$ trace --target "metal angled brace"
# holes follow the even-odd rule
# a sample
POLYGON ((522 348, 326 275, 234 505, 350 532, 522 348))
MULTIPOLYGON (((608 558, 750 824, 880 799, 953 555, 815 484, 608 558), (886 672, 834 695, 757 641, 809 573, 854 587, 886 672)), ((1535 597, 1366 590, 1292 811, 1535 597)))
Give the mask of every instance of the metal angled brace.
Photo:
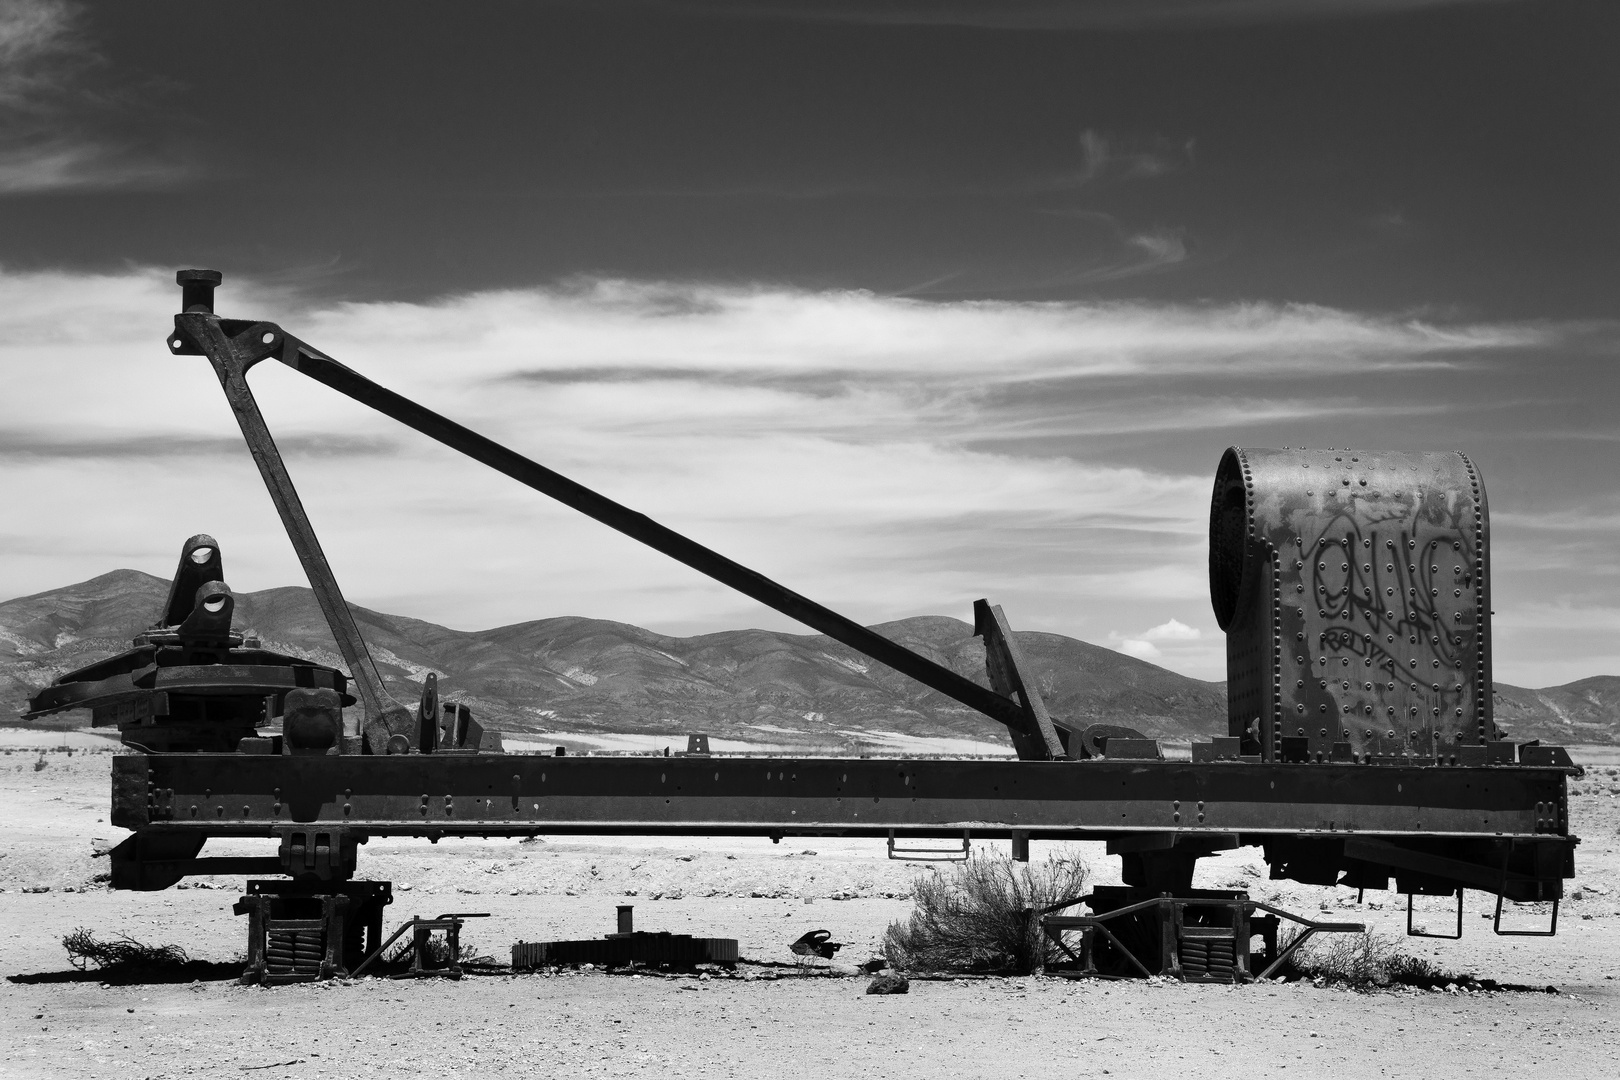
POLYGON ((1092 901, 1090 894, 1047 906, 1031 913, 1031 918, 1037 918, 1044 935, 1074 962, 1088 964, 1079 974, 1096 975, 1090 951, 1083 946, 1084 962, 1063 940, 1063 933, 1076 930, 1103 935, 1144 978, 1154 975, 1106 925, 1110 921, 1154 907, 1160 908, 1162 921, 1174 908, 1219 903, 1243 908, 1248 915, 1259 909, 1299 924, 1305 928, 1255 979, 1263 980, 1279 969, 1290 956, 1315 934, 1339 932, 1365 933, 1365 923, 1325 922, 1308 919, 1260 901, 1249 900, 1213 901, 1206 899, 1172 897, 1168 894, 1144 900, 1097 915, 1085 916, 1061 916, 1054 913, 1072 905, 1092 901))
POLYGON ((1312 936, 1317 933, 1366 933, 1365 923, 1343 922, 1325 922, 1307 919, 1263 902, 1251 901, 1253 909, 1266 911, 1299 924, 1307 928, 1277 955, 1270 965, 1256 976, 1257 980, 1264 980, 1281 967, 1284 962, 1312 936))
MULTIPOLYGON (((327 585, 315 588, 330 621, 340 609, 351 628, 352 622, 245 381, 245 372, 260 360, 273 359, 540 492, 1004 724, 1014 732, 1019 757, 1064 758, 1060 741, 1017 739, 1030 725, 1024 706, 949 669, 608 498, 370 380, 271 323, 220 319, 212 313, 212 290, 222 279, 216 271, 180 271, 187 312, 176 316, 177 333, 168 340, 172 353, 207 355, 213 363, 295 544, 305 542, 316 556, 304 561, 314 586, 316 564, 327 585)), ((399 727, 390 710, 386 731, 402 735, 411 730, 409 714, 400 707, 399 727)), ((376 673, 355 630, 353 636, 368 672, 376 673)), ((344 653, 352 667, 358 662, 344 653)))
POLYGON ((1023 730, 1013 729, 1012 736, 1020 758, 1063 758, 1068 756, 1069 729, 1059 730, 1049 715, 1038 689, 1026 682, 1023 674, 1029 670, 1001 607, 982 598, 974 603, 974 635, 984 638, 986 654, 986 670, 992 686, 997 692, 1021 703, 1025 721, 1023 730))
POLYGON ((489 917, 489 913, 456 912, 442 914, 431 919, 414 916, 398 927, 388 939, 374 949, 350 974, 350 979, 356 979, 409 929, 416 937, 416 947, 413 951, 412 968, 408 975, 440 974, 459 979, 461 975, 459 934, 465 919, 489 917), (449 964, 443 972, 425 971, 422 963, 421 946, 427 935, 435 931, 446 932, 449 946, 449 964))

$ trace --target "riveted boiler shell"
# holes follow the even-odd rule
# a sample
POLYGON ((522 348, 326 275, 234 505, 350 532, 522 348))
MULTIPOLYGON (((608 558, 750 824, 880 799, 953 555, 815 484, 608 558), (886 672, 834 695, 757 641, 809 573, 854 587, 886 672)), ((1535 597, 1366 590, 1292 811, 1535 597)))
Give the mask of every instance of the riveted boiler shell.
POLYGON ((1222 456, 1211 503, 1210 588, 1217 619, 1227 635, 1230 732, 1244 736, 1269 760, 1303 752, 1310 759, 1395 756, 1444 757, 1459 743, 1480 743, 1494 736, 1490 693, 1488 515, 1483 482, 1471 462, 1460 453, 1370 453, 1365 451, 1232 449, 1222 456))

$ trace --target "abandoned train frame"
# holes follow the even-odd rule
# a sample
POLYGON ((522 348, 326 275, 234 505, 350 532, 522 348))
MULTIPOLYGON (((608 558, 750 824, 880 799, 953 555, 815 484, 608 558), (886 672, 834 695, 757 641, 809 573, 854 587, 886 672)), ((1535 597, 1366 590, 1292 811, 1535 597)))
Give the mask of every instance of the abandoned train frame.
POLYGON ((249 975, 267 980, 343 973, 377 942, 389 883, 354 881, 358 849, 370 836, 525 836, 547 834, 833 835, 908 838, 1010 838, 1017 858, 1033 839, 1103 839, 1122 858, 1124 888, 1094 890, 1088 917, 1046 913, 1049 935, 1080 931, 1080 970, 1229 980, 1249 977, 1248 937, 1270 918, 1242 893, 1192 889, 1196 859, 1222 849, 1260 844, 1273 878, 1448 897, 1479 889, 1507 901, 1553 901, 1552 925, 1578 840, 1570 834, 1565 779, 1580 772, 1562 748, 1510 741, 1492 720, 1488 513, 1481 475, 1463 454, 1229 449, 1219 465, 1211 508, 1210 577, 1216 616, 1228 639, 1229 733, 1192 746, 1192 761, 1165 761, 1157 742, 1123 726, 1072 724, 1048 713, 1000 607, 977 601, 974 628, 986 646, 987 688, 363 377, 270 322, 224 319, 213 313, 217 271, 179 272, 183 295, 169 350, 210 359, 349 671, 267 651, 235 630, 218 542, 203 534, 187 540, 162 617, 124 653, 64 676, 32 698, 30 715, 90 707, 97 725, 116 725, 129 751, 113 758, 111 822, 133 833, 111 853, 113 888, 161 890, 192 874, 264 874, 237 908, 250 918, 249 975), (431 676, 414 711, 390 697, 352 617, 245 379, 250 367, 274 359, 627 534, 1002 723, 1018 760, 729 757, 704 751, 662 758, 506 755, 463 705, 440 701, 431 676), (275 839, 277 855, 210 859, 200 851, 215 836, 275 839))

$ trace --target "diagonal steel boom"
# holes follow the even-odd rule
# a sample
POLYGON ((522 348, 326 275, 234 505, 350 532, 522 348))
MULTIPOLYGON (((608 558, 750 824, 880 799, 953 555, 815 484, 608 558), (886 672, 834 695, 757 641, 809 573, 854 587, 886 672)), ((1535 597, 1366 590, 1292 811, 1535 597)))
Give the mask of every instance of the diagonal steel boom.
MULTIPOLYGON (((363 376, 271 323, 220 319, 211 313, 211 295, 206 309, 175 316, 178 333, 169 343, 175 353, 203 352, 219 366, 215 354, 227 343, 243 373, 256 362, 273 358, 352 399, 390 417, 842 643, 1009 727, 1022 757, 1059 758, 1066 756, 1054 732, 1035 729, 1020 703, 976 683, 714 551, 363 376)), ((268 484, 272 477, 260 463, 268 484)))

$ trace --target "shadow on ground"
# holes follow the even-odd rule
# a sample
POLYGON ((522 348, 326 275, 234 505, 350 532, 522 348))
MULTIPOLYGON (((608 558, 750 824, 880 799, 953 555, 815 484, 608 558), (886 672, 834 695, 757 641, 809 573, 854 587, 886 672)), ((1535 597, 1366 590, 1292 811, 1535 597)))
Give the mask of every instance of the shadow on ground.
POLYGON ((73 969, 6 976, 9 983, 28 985, 72 983, 95 983, 117 985, 165 984, 234 980, 240 977, 243 969, 242 964, 199 961, 188 961, 182 964, 153 967, 131 967, 115 966, 99 969, 83 970, 73 969))

